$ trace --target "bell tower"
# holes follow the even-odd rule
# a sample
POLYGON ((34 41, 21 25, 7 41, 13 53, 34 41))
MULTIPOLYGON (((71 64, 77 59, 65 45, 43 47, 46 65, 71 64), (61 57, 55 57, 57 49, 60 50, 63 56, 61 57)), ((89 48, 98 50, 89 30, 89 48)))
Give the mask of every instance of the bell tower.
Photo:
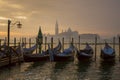
POLYGON ((58 23, 56 19, 55 30, 55 35, 58 35, 59 34, 58 23))

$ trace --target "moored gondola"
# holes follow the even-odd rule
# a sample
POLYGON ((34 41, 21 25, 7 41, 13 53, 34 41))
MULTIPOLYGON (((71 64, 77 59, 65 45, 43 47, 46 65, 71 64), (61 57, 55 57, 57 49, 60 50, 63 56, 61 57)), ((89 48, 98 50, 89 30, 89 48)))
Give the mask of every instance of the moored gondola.
POLYGON ((109 43, 105 43, 105 45, 104 49, 101 50, 101 52, 100 56, 103 60, 107 61, 111 61, 115 59, 115 51, 112 47, 107 44, 109 43))
POLYGON ((36 50, 37 46, 35 43, 32 47, 28 48, 23 48, 23 54, 31 54, 36 50))
POLYGON ((36 62, 45 61, 49 61, 50 60, 49 57, 48 51, 42 51, 42 53, 32 54, 24 54, 24 61, 27 62, 36 62))
POLYGON ((62 62, 67 61, 73 61, 74 59, 73 55, 72 54, 68 55, 63 54, 65 53, 59 53, 62 55, 57 55, 59 54, 54 55, 54 61, 64 61, 62 62))
POLYGON ((88 60, 92 59, 93 54, 93 50, 91 46, 87 43, 86 42, 86 46, 85 49, 81 50, 77 50, 77 57, 79 61, 84 60, 88 60))
POLYGON ((69 48, 66 49, 62 52, 60 52, 52 51, 53 59, 53 61, 73 61, 74 59, 75 48, 73 44, 71 44, 69 48))
MULTIPOLYGON (((51 51, 49 47, 48 50, 44 51, 41 52, 43 53, 31 54, 24 54, 24 61, 27 62, 37 62, 40 61, 38 62, 43 61, 50 61, 50 56, 49 51, 51 51)), ((53 50, 58 52, 59 51, 61 50, 61 42, 59 42, 59 44, 54 48, 53 49, 53 50)))
POLYGON ((19 54, 13 47, 10 47, 6 46, 6 50, 0 50, 0 67, 6 66, 10 64, 13 64, 23 61, 23 56, 20 54, 22 54, 20 50, 19 54))
POLYGON ((49 61, 49 55, 36 54, 27 54, 25 55, 24 56, 24 61, 27 62, 32 62, 45 61, 49 61))

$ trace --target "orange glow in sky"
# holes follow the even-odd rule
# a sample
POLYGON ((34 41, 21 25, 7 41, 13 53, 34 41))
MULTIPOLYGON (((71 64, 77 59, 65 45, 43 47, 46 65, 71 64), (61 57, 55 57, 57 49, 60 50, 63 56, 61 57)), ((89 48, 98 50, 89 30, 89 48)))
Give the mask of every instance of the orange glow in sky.
POLYGON ((73 31, 77 31, 80 33, 78 34, 89 33, 96 33, 104 37, 110 37, 115 36, 118 34, 120 34, 119 29, 120 31, 120 0, 21 0, 23 1, 17 0, 0 0, 0 36, 4 36, 7 31, 7 20, 10 18, 13 24, 16 21, 20 21, 23 25, 20 31, 16 28, 12 28, 11 31, 12 32, 14 36, 20 35, 29 36, 27 35, 36 36, 38 32, 39 26, 41 26, 42 30, 43 33, 48 34, 54 34, 55 32, 55 23, 57 19, 60 31, 59 32, 65 31, 66 30, 70 27, 73 31))

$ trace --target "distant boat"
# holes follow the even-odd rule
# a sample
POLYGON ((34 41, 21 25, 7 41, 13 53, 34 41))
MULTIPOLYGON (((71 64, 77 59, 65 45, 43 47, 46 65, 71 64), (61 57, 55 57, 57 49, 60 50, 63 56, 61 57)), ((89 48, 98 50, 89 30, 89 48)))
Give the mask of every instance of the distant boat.
POLYGON ((88 47, 82 50, 77 50, 77 57, 79 61, 84 60, 88 60, 92 58, 93 54, 93 50, 91 46, 90 47, 89 44, 86 44, 86 46, 88 46, 88 47))
POLYGON ((107 44, 109 43, 105 43, 105 45, 104 49, 101 50, 101 54, 100 57, 104 60, 114 60, 115 58, 115 51, 112 47, 107 44))

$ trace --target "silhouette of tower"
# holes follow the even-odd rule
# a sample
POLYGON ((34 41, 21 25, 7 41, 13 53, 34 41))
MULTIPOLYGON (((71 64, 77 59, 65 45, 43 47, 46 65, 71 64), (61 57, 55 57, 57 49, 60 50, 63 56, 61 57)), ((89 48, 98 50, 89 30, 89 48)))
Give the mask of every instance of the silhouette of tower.
POLYGON ((56 19, 55 30, 55 35, 58 35, 59 31, 58 27, 58 23, 56 19))

